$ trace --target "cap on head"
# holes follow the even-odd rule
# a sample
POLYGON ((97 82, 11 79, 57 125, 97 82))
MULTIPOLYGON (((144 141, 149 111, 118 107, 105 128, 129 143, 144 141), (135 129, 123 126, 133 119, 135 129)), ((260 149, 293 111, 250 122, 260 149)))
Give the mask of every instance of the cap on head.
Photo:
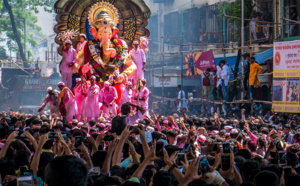
POLYGON ((92 77, 91 75, 91 79, 96 80, 96 77, 93 75, 92 77))
POLYGON ((60 82, 56 85, 59 86, 65 86, 64 82, 60 82))
POLYGON ((104 82, 104 87, 109 87, 110 85, 111 84, 107 81, 104 82))
POLYGON ((65 44, 69 44, 72 45, 72 41, 71 40, 67 40, 65 43, 65 44))
POLYGON ((87 38, 86 34, 82 33, 81 32, 80 36, 85 38, 86 40, 87 38))
POLYGON ((126 85, 131 86, 132 86, 132 82, 128 81, 126 84, 126 85))
POLYGON ((76 78, 76 82, 81 82, 81 78, 76 78))
POLYGON ((232 134, 236 134, 239 133, 237 129, 233 129, 229 132, 232 134))
POLYGON ((231 130, 233 127, 232 126, 228 126, 228 125, 223 128, 226 130, 231 130))
POLYGON ((206 141, 206 137, 203 135, 201 135, 198 137, 198 141, 201 142, 205 142, 206 141))
POLYGON ((47 90, 47 92, 50 92, 54 89, 52 87, 48 87, 47 90))
POLYGON ((133 40, 133 45, 139 45, 139 42, 135 40, 134 42, 133 40))

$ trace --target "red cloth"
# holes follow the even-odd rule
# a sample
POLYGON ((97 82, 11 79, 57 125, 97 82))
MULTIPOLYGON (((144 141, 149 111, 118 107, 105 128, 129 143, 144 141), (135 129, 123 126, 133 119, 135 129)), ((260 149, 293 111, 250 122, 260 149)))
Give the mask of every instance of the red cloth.
POLYGON ((215 75, 213 79, 213 87, 217 87, 217 75, 215 75))
POLYGON ((204 71, 203 74, 203 86, 210 86, 210 83, 209 74, 207 75, 204 71))
POLYGON ((117 92, 118 97, 116 101, 116 104, 119 106, 117 112, 119 115, 120 111, 120 101, 122 94, 122 92, 123 84, 121 83, 117 84, 114 85, 114 86, 117 92))

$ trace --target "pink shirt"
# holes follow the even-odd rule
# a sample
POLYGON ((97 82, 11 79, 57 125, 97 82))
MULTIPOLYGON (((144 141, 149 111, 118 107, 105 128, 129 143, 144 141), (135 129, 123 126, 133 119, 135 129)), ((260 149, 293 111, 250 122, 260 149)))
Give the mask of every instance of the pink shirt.
POLYGON ((75 49, 73 48, 68 49, 70 50, 63 50, 63 57, 60 67, 60 71, 61 69, 62 73, 69 73, 73 72, 73 67, 71 66, 70 68, 69 64, 72 63, 74 63, 76 59, 77 53, 75 49))
POLYGON ((101 89, 100 96, 100 102, 103 102, 109 104, 115 99, 115 101, 118 97, 117 92, 115 88, 115 87, 110 86, 109 89, 109 91, 107 91, 105 87, 101 89))
POLYGON ((76 49, 77 53, 82 50, 87 42, 87 41, 82 42, 84 43, 79 42, 77 45, 77 48, 76 49))
MULTIPOLYGON (((141 100, 139 101, 141 104, 143 108, 148 109, 148 103, 150 92, 146 87, 142 87, 139 94, 139 98, 141 99, 145 99, 146 100, 141 100)), ((137 98, 138 93, 136 96, 137 98)))
POLYGON ((142 49, 138 48, 137 50, 133 49, 131 50, 129 54, 131 57, 134 63, 136 64, 137 68, 137 78, 144 78, 143 66, 143 62, 146 62, 146 60, 144 52, 142 49))
POLYGON ((120 101, 120 105, 125 104, 123 103, 131 102, 132 96, 132 90, 131 89, 129 90, 126 88, 125 87, 122 91, 122 93, 120 101))

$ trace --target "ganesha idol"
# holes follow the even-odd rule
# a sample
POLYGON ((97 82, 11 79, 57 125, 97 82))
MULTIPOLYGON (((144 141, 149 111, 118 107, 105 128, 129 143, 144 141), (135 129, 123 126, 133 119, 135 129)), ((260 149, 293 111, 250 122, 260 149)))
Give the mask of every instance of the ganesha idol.
POLYGON ((127 63, 132 64, 130 60, 126 60, 128 53, 126 42, 120 39, 119 39, 117 35, 119 31, 117 27, 119 19, 118 10, 111 4, 107 2, 98 2, 91 7, 88 16, 86 23, 86 33, 88 40, 88 42, 84 48, 79 53, 76 66, 79 67, 85 64, 90 64, 95 73, 100 77, 100 82, 103 82, 109 79, 109 76, 113 74, 119 74, 125 76, 131 76, 137 68, 131 67, 127 63), (125 69, 129 67, 130 71, 125 69))

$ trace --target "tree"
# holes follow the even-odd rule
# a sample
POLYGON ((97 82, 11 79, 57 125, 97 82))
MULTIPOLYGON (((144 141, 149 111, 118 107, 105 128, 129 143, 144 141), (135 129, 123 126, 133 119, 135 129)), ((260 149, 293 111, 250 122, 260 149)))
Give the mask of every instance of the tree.
POLYGON ((0 60, 4 60, 8 58, 8 56, 4 47, 2 46, 0 46, 0 60))
MULTIPOLYGON (((241 14, 241 0, 236 0, 235 2, 231 3, 225 4, 225 9, 226 15, 232 16, 240 18, 242 17, 241 14)), ((244 18, 246 19, 250 19, 251 16, 254 11, 254 9, 256 5, 257 0, 244 0, 244 18)), ((241 49, 239 49, 237 59, 235 64, 235 68, 233 72, 234 76, 234 78, 235 80, 238 76, 239 69, 239 65, 241 58, 242 54, 241 53, 241 49)), ((229 94, 230 96, 229 100, 231 100, 238 94, 237 87, 238 82, 236 80, 231 87, 230 85, 230 90, 228 91, 232 92, 229 94)), ((232 22, 236 22, 239 25, 241 25, 241 20, 239 19, 229 18, 225 18, 228 19, 232 22)), ((223 14, 223 6, 224 5, 218 7, 218 8, 220 12, 219 16, 222 16, 223 14)), ((247 26, 249 23, 249 21, 245 20, 244 23, 244 27, 248 27, 247 26)), ((239 38, 241 38, 239 33, 235 35, 239 38)), ((241 40, 239 39, 239 43, 241 46, 241 40)))
POLYGON ((18 47, 18 51, 23 61, 25 66, 27 65, 27 61, 24 49, 24 34, 23 36, 24 28, 25 23, 27 28, 26 37, 26 44, 30 43, 32 47, 37 45, 37 40, 39 40, 42 35, 40 32, 41 28, 38 26, 36 24, 38 20, 36 16, 32 13, 38 13, 38 6, 44 7, 45 10, 50 12, 53 8, 55 0, 2 0, 0 3, 0 23, 1 27, 0 30, 0 34, 5 34, 9 39, 14 41, 18 47))
MULTIPOLYGON (((225 9, 226 15, 237 17, 241 18, 241 0, 237 0, 234 2, 225 4, 225 9)), ((251 15, 254 11, 254 9, 256 5, 257 0, 244 0, 244 15, 245 19, 250 19, 251 15)), ((241 24, 241 20, 240 19, 226 18, 233 22, 235 21, 236 22, 240 25, 241 24)), ((222 16, 223 12, 223 6, 224 5, 220 6, 217 8, 221 11, 220 12, 219 16, 222 16)), ((244 25, 245 26, 249 23, 247 22, 249 21, 245 20, 244 25)))

